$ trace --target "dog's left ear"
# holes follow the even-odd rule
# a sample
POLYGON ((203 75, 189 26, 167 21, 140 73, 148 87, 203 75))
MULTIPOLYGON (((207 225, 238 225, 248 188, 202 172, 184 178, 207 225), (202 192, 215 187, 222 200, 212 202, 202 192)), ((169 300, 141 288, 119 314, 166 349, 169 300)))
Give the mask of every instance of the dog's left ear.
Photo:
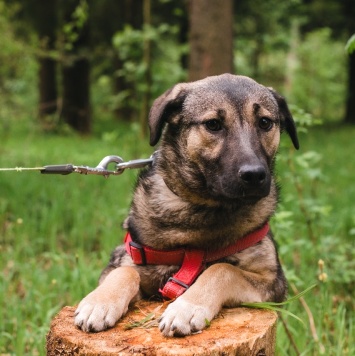
POLYGON ((295 123, 289 109, 285 99, 275 91, 271 88, 268 88, 271 92, 276 100, 278 104, 280 113, 281 115, 281 126, 282 130, 284 128, 289 135, 295 148, 298 150, 299 148, 299 142, 296 128, 295 123))
POLYGON ((172 116, 175 115, 182 110, 182 105, 185 99, 186 95, 186 91, 187 83, 180 83, 168 90, 154 101, 149 114, 150 141, 150 145, 153 146, 157 144, 161 136, 165 122, 172 116))

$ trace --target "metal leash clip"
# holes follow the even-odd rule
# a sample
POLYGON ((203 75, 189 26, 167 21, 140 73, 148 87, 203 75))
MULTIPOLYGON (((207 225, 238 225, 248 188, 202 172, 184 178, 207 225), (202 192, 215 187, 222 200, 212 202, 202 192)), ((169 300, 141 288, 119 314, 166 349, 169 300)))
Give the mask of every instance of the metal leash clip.
POLYGON ((125 162, 121 157, 113 155, 107 156, 103 158, 100 162, 95 168, 87 166, 76 166, 71 164, 57 165, 49 165, 42 167, 44 168, 39 171, 43 174, 57 174, 66 175, 72 173, 77 173, 87 175, 89 174, 94 175, 99 175, 103 176, 107 178, 111 175, 119 175, 123 173, 125 169, 131 169, 142 168, 152 163, 154 159, 154 153, 150 158, 146 159, 138 159, 125 162), (109 170, 108 166, 113 163, 116 163, 115 170, 109 170))

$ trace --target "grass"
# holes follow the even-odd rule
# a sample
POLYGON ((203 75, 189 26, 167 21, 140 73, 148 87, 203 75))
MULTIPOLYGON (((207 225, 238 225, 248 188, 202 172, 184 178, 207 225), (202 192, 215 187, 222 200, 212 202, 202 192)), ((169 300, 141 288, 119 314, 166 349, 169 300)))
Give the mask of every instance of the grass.
POLYGON ((315 324, 314 328, 304 328, 294 320, 286 319, 286 323, 297 347, 293 347, 283 325, 279 324, 277 348, 279 355, 307 354, 314 355, 354 355, 354 303, 353 294, 355 278, 355 262, 354 245, 355 207, 353 203, 355 195, 355 187, 353 183, 354 169, 352 155, 355 144, 352 138, 355 127, 323 127, 313 130, 301 139, 302 151, 295 154, 282 153, 278 165, 281 183, 283 187, 282 202, 273 222, 274 231, 280 246, 280 256, 287 273, 288 280, 291 286, 290 295, 296 289, 302 290, 318 281, 319 287, 304 297, 306 307, 300 303, 291 304, 287 309, 309 323, 313 317, 315 324), (308 305, 311 315, 305 311, 308 305))
MULTIPOLYGON (((108 178, 72 174, 67 176, 45 175, 34 172, 0 172, 0 268, 3 276, 0 285, 0 355, 45 355, 45 337, 52 317, 65 305, 74 305, 96 285, 100 271, 106 265, 111 249, 123 239, 121 224, 129 207, 136 172, 128 171, 121 176, 108 178)), ((321 127, 301 136, 301 152, 291 151, 288 137, 284 137, 277 168, 282 189, 282 201, 272 224, 279 246, 280 257, 290 281, 290 297, 317 282, 318 286, 303 297, 314 319, 314 328, 309 327, 310 314, 306 312, 305 304, 295 301, 287 306, 287 310, 301 318, 306 326, 285 314, 278 327, 277 348, 278 355, 334 355, 355 355, 354 324, 354 276, 355 195, 353 155, 355 151, 355 127, 326 128, 321 127), (325 282, 318 281, 320 274, 325 282)), ((118 154, 126 160, 150 156, 151 151, 146 140, 141 140, 135 127, 120 124, 115 130, 88 138, 81 138, 71 134, 58 136, 40 134, 34 130, 23 130, 1 137, 0 167, 33 166, 66 163, 95 166, 105 155, 118 154)))

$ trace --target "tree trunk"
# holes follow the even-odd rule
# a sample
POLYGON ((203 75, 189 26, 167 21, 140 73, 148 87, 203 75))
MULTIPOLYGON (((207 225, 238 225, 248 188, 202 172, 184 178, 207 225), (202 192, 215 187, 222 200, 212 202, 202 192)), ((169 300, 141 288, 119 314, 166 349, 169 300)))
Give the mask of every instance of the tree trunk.
MULTIPOLYGON (((344 121, 347 123, 355 124, 355 51, 349 55, 348 70, 348 82, 346 104, 346 108, 344 121)), ((346 0, 343 2, 344 10, 345 24, 347 29, 348 37, 355 34, 355 4, 354 0, 346 0)))
POLYGON ((346 107, 345 122, 348 123, 355 124, 355 52, 353 52, 353 53, 349 55, 348 74, 348 81, 347 100, 346 107))
POLYGON ((75 130, 83 134, 90 133, 91 129, 90 95, 89 90, 90 85, 89 76, 90 68, 88 59, 76 59, 69 65, 63 65, 62 71, 63 89, 63 101, 62 112, 61 114, 65 122, 69 124, 75 130))
POLYGON ((44 118, 46 115, 55 113, 57 110, 57 86, 56 67, 57 61, 49 56, 49 51, 55 49, 57 22, 57 1, 40 0, 36 5, 35 14, 35 23, 40 43, 40 54, 38 59, 39 63, 39 114, 40 118, 44 118))
POLYGON ((53 114, 57 111, 57 85, 56 70, 57 64, 56 60, 48 58, 41 57, 39 60, 39 110, 38 108, 40 118, 44 118, 48 115, 53 114))
MULTIPOLYGON (((72 44, 72 48, 65 52, 65 56, 62 66, 63 99, 61 116, 64 120, 67 123, 78 132, 85 134, 91 131, 90 89, 90 65, 87 56, 89 52, 89 28, 87 20, 82 27, 77 29, 74 27, 73 31, 77 31, 78 37, 72 44)), ((67 22, 72 21, 72 14, 78 2, 69 1, 66 3, 65 18, 67 22)))
MULTIPOLYGON (((141 135, 143 138, 147 136, 148 130, 147 120, 149 112, 151 95, 152 78, 151 73, 151 42, 149 38, 145 38, 143 46, 143 62, 145 66, 145 73, 144 77, 145 81, 145 89, 143 93, 142 103, 140 113, 140 120, 141 135)), ((144 0, 143 5, 143 17, 144 25, 146 29, 151 25, 151 0, 144 0)))
POLYGON ((233 69, 233 17, 232 0, 214 1, 216 0, 190 0, 189 5, 189 13, 190 35, 189 41, 190 45, 189 68, 189 81, 201 79, 207 76, 222 74, 227 72, 232 73, 233 69))
POLYGON ((52 322, 50 330, 47 336, 47 356, 64 355, 108 356, 119 355, 143 355, 148 356, 157 355, 162 356, 183 355, 211 355, 270 356, 274 355, 277 315, 274 311, 242 308, 225 309, 213 320, 208 328, 197 334, 181 338, 169 338, 162 336, 157 326, 157 320, 165 307, 159 303, 139 302, 115 327, 106 331, 97 333, 85 333, 74 326, 74 307, 64 307, 52 322))

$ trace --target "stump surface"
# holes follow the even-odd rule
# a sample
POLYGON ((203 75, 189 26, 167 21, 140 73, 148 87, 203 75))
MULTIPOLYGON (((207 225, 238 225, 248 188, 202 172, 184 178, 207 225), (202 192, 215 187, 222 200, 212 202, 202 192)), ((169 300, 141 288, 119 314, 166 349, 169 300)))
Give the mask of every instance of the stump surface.
POLYGON ((169 338, 163 337, 156 325, 151 313, 157 318, 163 312, 164 306, 157 312, 162 303, 150 302, 139 302, 129 310, 127 314, 114 328, 98 333, 86 333, 74 326, 74 315, 75 307, 64 307, 52 321, 50 330, 47 336, 47 356, 62 355, 85 355, 89 356, 134 355, 148 356, 153 355, 165 356, 178 355, 234 355, 269 356, 274 355, 277 314, 273 311, 244 308, 224 309, 211 323, 209 327, 200 333, 182 338, 169 338), (127 330, 127 326, 137 325, 131 323, 139 323, 144 324, 127 330))

